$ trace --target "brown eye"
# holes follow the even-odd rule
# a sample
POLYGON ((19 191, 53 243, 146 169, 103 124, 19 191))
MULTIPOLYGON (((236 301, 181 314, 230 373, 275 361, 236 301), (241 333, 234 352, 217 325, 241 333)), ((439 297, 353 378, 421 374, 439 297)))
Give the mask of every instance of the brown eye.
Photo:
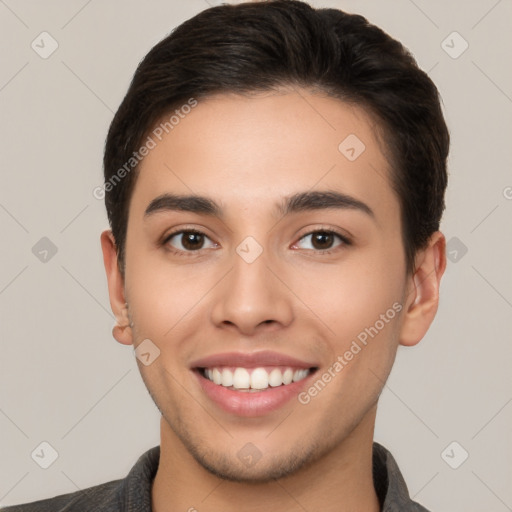
POLYGON ((311 241, 314 248, 317 249, 322 250, 331 248, 334 241, 334 236, 332 233, 324 232, 317 232, 313 234, 312 233, 312 237, 311 241))
POLYGON ((182 234, 182 244, 185 249, 190 250, 196 250, 202 248, 204 241, 204 235, 198 233, 192 232, 186 232, 182 234))
POLYGON ((211 247, 215 247, 215 245, 204 233, 193 230, 181 230, 183 231, 176 232, 172 234, 165 240, 165 244, 169 244, 172 248, 182 252, 189 252, 198 251, 205 248, 205 243, 209 242, 211 247))
POLYGON ((307 234, 302 237, 297 244, 299 248, 318 251, 327 251, 335 248, 341 245, 350 245, 350 241, 343 236, 333 231, 325 230, 318 230, 307 234))

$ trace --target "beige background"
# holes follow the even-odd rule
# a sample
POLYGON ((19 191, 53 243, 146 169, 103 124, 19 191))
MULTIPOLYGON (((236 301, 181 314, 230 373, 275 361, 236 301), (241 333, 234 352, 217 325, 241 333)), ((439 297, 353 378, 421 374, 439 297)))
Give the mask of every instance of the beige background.
MULTIPOLYGON (((147 51, 176 25, 208 6, 205 0, 174 1, 0 0, 0 76, 1 154, 0 223, 1 228, 0 307, 0 504, 7 505, 65 493, 124 476, 142 452, 159 443, 159 415, 139 376, 131 347, 121 346, 111 338, 112 320, 99 247, 99 232, 107 226, 103 203, 94 198, 91 191, 102 182, 101 165, 103 144, 108 125, 127 88, 136 65, 147 51), (58 459, 47 469, 40 468, 30 455, 45 440, 58 452, 58 459), (46 30, 60 45, 53 55, 43 60, 30 46, 46 30), (43 236, 51 240, 58 251, 42 262, 33 248, 43 236)), ((452 255, 443 283, 439 315, 429 333, 417 348, 400 350, 395 367, 382 396, 375 437, 393 452, 406 478, 412 496, 434 512, 512 511, 512 384, 511 379, 512 259, 512 213, 511 132, 512 110, 511 34, 512 4, 509 0, 336 0, 310 3, 361 13, 407 45, 440 88, 453 140, 447 210, 443 225, 452 255), (470 457, 455 470, 448 466, 461 463, 464 449, 470 457), (463 49, 464 39, 470 47, 457 58, 450 57, 463 49), (444 450, 455 440, 459 445, 444 450)), ((197 510, 207 510, 207 503, 198 499, 197 510)))

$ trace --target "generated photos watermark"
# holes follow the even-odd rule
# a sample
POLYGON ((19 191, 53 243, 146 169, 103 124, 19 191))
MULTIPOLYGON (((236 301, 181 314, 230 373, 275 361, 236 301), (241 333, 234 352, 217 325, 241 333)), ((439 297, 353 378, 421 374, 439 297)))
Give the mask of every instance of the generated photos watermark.
POLYGON ((151 133, 137 151, 133 152, 132 156, 102 185, 98 186, 93 189, 93 195, 96 199, 101 200, 105 198, 105 194, 112 191, 143 159, 149 152, 155 148, 165 135, 169 133, 190 113, 192 109, 198 105, 198 100, 191 98, 178 109, 174 110, 173 114, 169 116, 167 120, 163 121, 153 129, 151 133))
POLYGON ((379 334, 379 333, 403 308, 402 304, 395 302, 385 313, 381 314, 374 324, 362 330, 352 342, 350 346, 342 355, 338 355, 336 359, 330 367, 320 375, 316 381, 305 391, 298 394, 298 401, 303 405, 307 405, 350 363, 362 350, 368 344, 369 338, 372 339, 379 334))

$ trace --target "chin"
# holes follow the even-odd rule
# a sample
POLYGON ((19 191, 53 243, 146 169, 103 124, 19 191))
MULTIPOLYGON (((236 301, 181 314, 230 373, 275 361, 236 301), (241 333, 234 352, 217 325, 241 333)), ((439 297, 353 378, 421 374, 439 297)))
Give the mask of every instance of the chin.
POLYGON ((225 451, 194 443, 188 436, 180 436, 185 447, 200 466, 213 475, 224 480, 234 482, 246 484, 263 484, 293 475, 311 465, 320 458, 323 454, 328 452, 328 448, 323 448, 311 442, 308 446, 297 444, 294 449, 284 453, 276 453, 277 447, 274 449, 270 447, 264 452, 259 451, 252 443, 248 443, 238 452, 232 451, 228 446, 225 451))
POLYGON ((293 475, 307 465, 312 456, 304 458, 300 458, 296 454, 284 455, 280 457, 273 456, 272 460, 263 461, 263 457, 255 463, 250 465, 240 461, 236 455, 230 458, 219 454, 211 454, 208 456, 202 456, 196 453, 192 453, 196 461, 206 470, 210 473, 223 480, 245 484, 263 484, 293 475))

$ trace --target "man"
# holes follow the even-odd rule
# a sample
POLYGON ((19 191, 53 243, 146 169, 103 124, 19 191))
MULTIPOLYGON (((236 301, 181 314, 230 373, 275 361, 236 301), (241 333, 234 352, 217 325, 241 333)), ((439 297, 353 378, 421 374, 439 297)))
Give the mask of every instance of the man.
POLYGON ((97 193, 104 195, 111 228, 100 235, 112 307, 118 323, 112 332, 118 342, 135 347, 142 377, 161 414, 161 444, 143 455, 125 479, 6 510, 11 511, 229 511, 233 510, 426 511, 408 497, 407 488, 391 453, 373 441, 377 402, 394 361, 397 347, 417 345, 428 329, 437 311, 439 284, 445 268, 445 240, 438 228, 443 210, 449 138, 435 86, 400 44, 361 17, 330 9, 316 10, 301 1, 277 0, 211 8, 188 20, 151 50, 139 67, 109 130, 104 156, 105 184, 97 193))

